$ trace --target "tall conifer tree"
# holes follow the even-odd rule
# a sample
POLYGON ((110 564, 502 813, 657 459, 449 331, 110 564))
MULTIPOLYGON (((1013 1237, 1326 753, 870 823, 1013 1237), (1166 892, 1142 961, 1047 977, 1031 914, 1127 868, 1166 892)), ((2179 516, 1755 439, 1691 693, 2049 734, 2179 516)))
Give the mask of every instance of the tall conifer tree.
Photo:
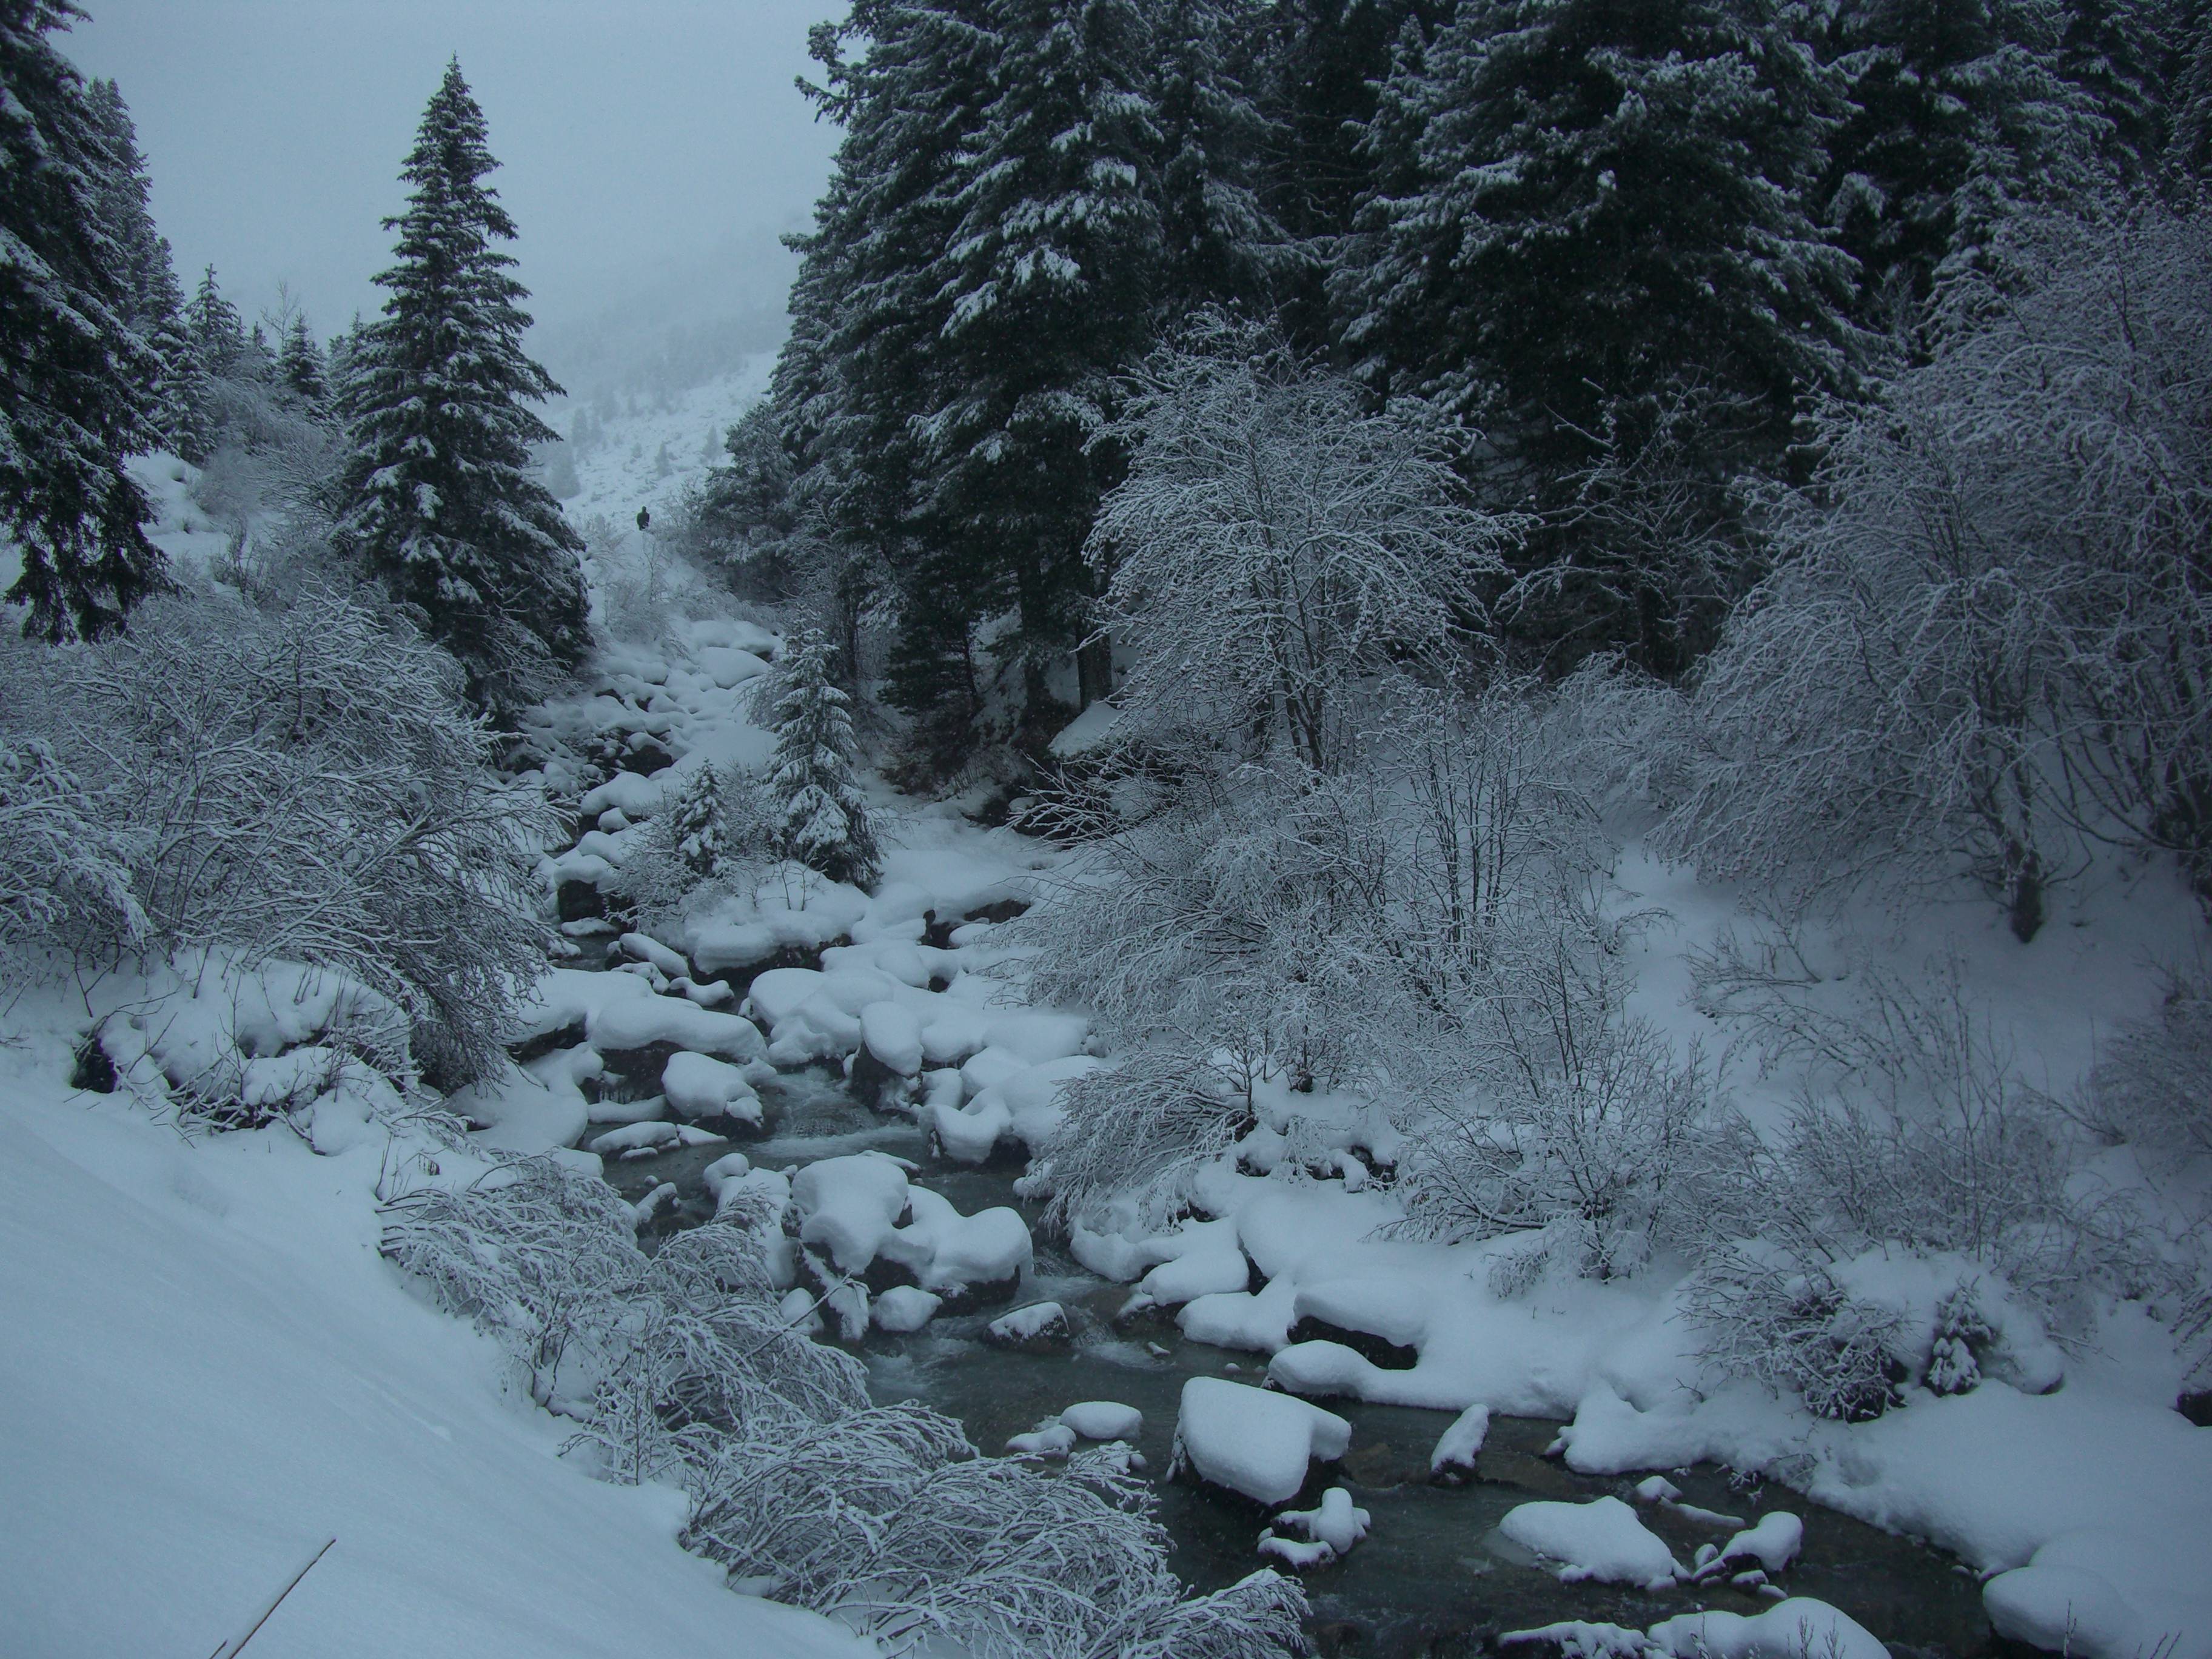
MULTIPOLYGON (((992 0, 996 91, 954 202, 960 217, 929 281, 951 306, 939 341, 928 355, 923 485, 916 505, 941 546, 968 550, 969 563, 1001 561, 1014 593, 1019 629, 1010 643, 1021 665, 1026 717, 1048 719, 1047 666, 1085 635, 1091 578, 1081 552, 1099 496, 1113 481, 1111 451, 1092 443, 1108 421, 1113 376, 1134 362, 1148 344, 1161 250, 1157 179, 1159 134, 1147 89, 1152 38, 1135 0, 992 0)), ((1102 664, 1085 660, 1082 696, 1103 695, 1102 664)))
POLYGON ((53 640, 112 633, 137 599, 166 583, 161 556, 143 533, 151 507, 121 463, 155 441, 149 416, 158 366, 132 324, 129 253, 117 236, 110 206, 129 186, 131 162, 111 142, 78 75, 47 38, 82 13, 64 0, 0 0, 0 520, 19 548, 22 569, 6 597, 27 605, 27 631, 53 640))
POLYGON ((513 222, 484 179, 495 167, 483 115, 453 61, 428 107, 401 176, 413 187, 406 211, 385 225, 399 232, 395 265, 375 279, 392 296, 349 357, 344 410, 355 449, 344 471, 343 536, 398 599, 419 610, 430 633, 460 659, 478 701, 497 709, 524 689, 539 665, 574 665, 588 646, 580 538, 530 470, 531 446, 558 436, 527 405, 561 390, 523 349, 525 291, 496 244, 515 237, 513 222))

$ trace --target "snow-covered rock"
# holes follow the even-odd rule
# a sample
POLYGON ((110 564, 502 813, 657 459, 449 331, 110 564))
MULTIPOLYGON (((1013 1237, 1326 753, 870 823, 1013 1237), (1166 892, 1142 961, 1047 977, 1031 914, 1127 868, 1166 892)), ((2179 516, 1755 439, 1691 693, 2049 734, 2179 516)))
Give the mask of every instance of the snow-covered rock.
POLYGON ((1097 1441, 1133 1440, 1142 1429, 1142 1413, 1135 1407, 1113 1401, 1096 1401, 1073 1404, 1060 1413, 1058 1419, 1082 1438, 1097 1441))
POLYGON ((1006 1443, 1006 1451, 1014 1455, 1056 1460, 1066 1457, 1074 1449, 1078 1438, 1073 1430, 1060 1423, 1048 1421, 1033 1431, 1010 1437, 1006 1443))
POLYGON ((1480 1403, 1468 1407, 1441 1435, 1430 1460, 1431 1478, 1455 1481, 1473 1478, 1477 1469, 1477 1457, 1486 1441, 1491 1413, 1487 1407, 1480 1403))
POLYGON ((2039 1547, 2027 1565, 1993 1577, 1984 1588, 1984 1607, 1996 1632, 2014 1641, 2084 1659, 2131 1659, 2139 1655, 2201 1659, 2212 1653, 2212 1580, 2190 1574, 2188 1558, 2204 1556, 2204 1540, 2180 1540, 2114 1531, 2086 1530, 2061 1534, 2039 1547))
POLYGON ((1066 1337, 1070 1329, 1063 1305, 1056 1301, 1043 1301, 1017 1309, 990 1322, 986 1329, 986 1339, 996 1345, 1011 1346, 1066 1337))
POLYGON ((1790 1565, 1802 1549, 1804 1529, 1802 1520, 1794 1514, 1776 1510, 1760 1517, 1756 1525, 1736 1533, 1720 1549, 1715 1560, 1723 1565, 1755 1560, 1767 1573, 1778 1573, 1790 1565))
POLYGON ((921 1021, 913 1011, 889 1000, 868 1004, 860 1012, 862 1041, 868 1053, 889 1070, 901 1077, 914 1077, 922 1070, 921 1021))
POLYGON ((803 1243, 826 1250, 836 1268, 846 1274, 864 1272, 893 1233, 909 1206, 907 1171, 897 1162, 874 1152, 820 1159, 799 1170, 792 1183, 792 1198, 800 1219, 799 1237, 803 1243))
POLYGON ((880 1255, 908 1268, 924 1288, 948 1295, 975 1286, 1017 1282, 1030 1271, 1034 1247, 1026 1221, 1011 1206, 996 1206, 964 1217, 942 1195, 924 1188, 909 1187, 906 1194, 912 1220, 884 1238, 878 1246, 880 1255))
POLYGON ((1645 1635, 1653 1650, 1675 1659, 1801 1659, 1808 1654, 1817 1659, 1886 1659, 1888 1649, 1866 1629, 1832 1606, 1811 1598, 1790 1598, 1751 1617, 1719 1610, 1682 1614, 1652 1626, 1645 1635))
POLYGON ((1371 1517, 1367 1510, 1354 1506, 1350 1493, 1341 1486, 1328 1488, 1314 1510, 1285 1511, 1276 1515, 1273 1527, 1261 1534, 1260 1553, 1273 1556, 1301 1571, 1328 1565, 1345 1556, 1369 1531, 1371 1517))
POLYGON ((1193 1376, 1182 1387, 1176 1436, 1176 1461, 1203 1480, 1273 1506, 1297 1496, 1314 1461, 1333 1462, 1342 1457, 1349 1444, 1351 1428, 1346 1419, 1300 1400, 1218 1378, 1193 1376))
POLYGON ((705 1054, 683 1051, 671 1056, 664 1068, 661 1080, 663 1091, 671 1107, 685 1117, 726 1115, 757 1127, 762 1121, 762 1104, 743 1068, 705 1054))
POLYGON ((870 1315, 878 1328, 896 1334, 905 1334, 922 1329, 936 1314, 943 1301, 939 1296, 914 1286, 901 1285, 886 1290, 874 1298, 870 1315))
POLYGON ((1628 1583, 1658 1589, 1686 1576, 1664 1542, 1645 1527, 1629 1505, 1609 1495, 1587 1503, 1546 1501, 1523 1504, 1507 1512, 1499 1523, 1500 1534, 1549 1562, 1563 1582, 1601 1581, 1628 1583))

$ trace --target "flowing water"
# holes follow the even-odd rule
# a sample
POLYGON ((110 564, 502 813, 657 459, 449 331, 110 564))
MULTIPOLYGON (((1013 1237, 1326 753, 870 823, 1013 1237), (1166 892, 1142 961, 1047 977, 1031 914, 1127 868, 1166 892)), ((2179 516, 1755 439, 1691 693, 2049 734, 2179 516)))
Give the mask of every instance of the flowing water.
MULTIPOLYGON (((1443 1413, 1329 1401, 1353 1425, 1352 1450, 1334 1476, 1373 1517, 1369 1538, 1340 1563, 1306 1575, 1317 1647, 1325 1654, 1443 1656, 1487 1652, 1498 1632, 1575 1618, 1638 1626, 1701 1606, 1753 1613, 1767 1603, 1724 1584, 1653 1593, 1602 1585, 1562 1585, 1494 1534, 1502 1515, 1522 1501, 1626 1496, 1629 1480, 1579 1476, 1542 1455, 1559 1425, 1531 1419, 1493 1418, 1475 1480, 1457 1488, 1428 1483, 1428 1455, 1450 1418, 1443 1413)), ((1139 1407, 1146 1418, 1138 1446, 1150 1465, 1178 1574, 1200 1589, 1231 1583, 1263 1563, 1255 1547, 1266 1515, 1228 1493, 1165 1480, 1181 1386, 1194 1374, 1261 1378, 1264 1360, 1185 1340, 1170 1318, 1115 1321, 1128 1289, 1099 1279, 1041 1242, 1034 1280, 1020 1300, 1058 1299, 1069 1312, 1074 1340, 1044 1353, 985 1346, 981 1328, 1001 1310, 940 1318, 912 1336, 871 1333, 860 1352, 879 1401, 917 1399, 957 1419, 987 1453, 1078 1400, 1108 1399, 1139 1407)), ((1841 1607, 1904 1656, 1996 1655, 1975 1579, 1938 1553, 1817 1507, 1779 1486, 1737 1486, 1717 1468, 1673 1474, 1687 1503, 1749 1521, 1776 1507, 1806 1518, 1806 1553, 1784 1579, 1788 1589, 1841 1607)), ((765 1133, 735 1144, 760 1167, 788 1168, 872 1146, 923 1165, 916 1182, 943 1194, 964 1213, 1005 1203, 1036 1217, 1012 1193, 1012 1171, 932 1165, 921 1129, 860 1104, 833 1072, 812 1069, 764 1090, 765 1133)), ((732 1146, 719 1144, 609 1166, 608 1179, 633 1200, 665 1180, 678 1183, 684 1225, 713 1212, 698 1172, 732 1146)), ((1700 1543, 1724 1541, 1726 1530, 1645 1507, 1644 1518, 1686 1562, 1700 1543)))

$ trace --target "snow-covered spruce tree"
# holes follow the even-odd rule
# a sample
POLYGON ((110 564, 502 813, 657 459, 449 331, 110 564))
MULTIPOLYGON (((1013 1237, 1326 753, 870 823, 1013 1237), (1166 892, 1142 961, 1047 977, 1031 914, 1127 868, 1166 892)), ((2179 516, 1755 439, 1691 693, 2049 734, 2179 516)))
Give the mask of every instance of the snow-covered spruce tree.
POLYGON ((27 605, 26 630, 53 641, 113 633, 138 599, 166 585, 162 558, 143 531, 152 509, 121 463, 155 441, 150 417, 159 368, 149 347, 133 329, 129 250, 117 239, 111 206, 128 185, 131 161, 112 143, 76 70, 47 38, 81 14, 66 0, 0 0, 0 522, 21 550, 21 571, 5 597, 27 605))
POLYGON ((1162 250, 1158 303, 1163 319, 1175 323, 1201 305, 1219 304, 1264 310, 1276 276, 1295 261, 1288 236, 1261 198, 1264 176, 1280 136, 1260 106, 1251 84, 1266 9, 1253 0, 1156 0, 1152 33, 1158 59, 1150 88, 1160 143, 1158 186, 1162 250))
POLYGON ((2063 199, 2090 185, 2103 169, 2098 156, 2112 141, 2112 124, 2087 89, 2062 74, 2061 47, 2072 6, 2061 0, 1854 0, 1833 11, 1826 52, 1849 81, 1847 117, 1830 138, 1823 192, 1837 241, 1857 261, 1861 313, 1879 326, 1895 321, 1898 307, 1925 300, 1946 262, 1975 257, 2012 210, 2039 200, 2063 199))
POLYGON ((155 436, 161 445, 196 463, 204 458, 198 422, 204 401, 200 367, 185 328, 182 291, 176 277, 169 243, 156 231, 149 210, 150 182, 131 115, 114 80, 92 82, 88 99, 94 117, 106 134, 115 164, 101 192, 103 215, 122 257, 125 322, 152 350, 157 367, 149 417, 155 436))
POLYGON ((395 265, 375 279, 391 295, 349 361, 343 406, 355 451, 343 475, 343 538, 367 568, 463 663, 476 702, 499 709, 526 693, 548 667, 574 666, 588 646, 580 538, 530 469, 530 447, 556 436, 527 405, 561 390, 522 350, 524 288, 508 271, 515 261, 495 245, 515 236, 515 226, 483 177, 494 169, 483 115, 453 61, 428 106, 401 176, 413 187, 405 213, 385 223, 399 232, 395 265))
POLYGON ((855 744, 848 695, 834 683, 830 672, 831 647, 819 631, 811 631, 791 644, 774 684, 773 720, 777 740, 767 784, 778 837, 786 854, 835 880, 867 887, 877 878, 882 860, 872 816, 854 775, 855 744))
POLYGON ((1294 342, 1303 349, 1319 352, 1331 345, 1333 327, 1326 283, 1362 200, 1370 192, 1377 157, 1362 143, 1391 66, 1393 48, 1408 28, 1434 23, 1451 0, 1279 0, 1264 9, 1254 76, 1260 108, 1273 129, 1262 202, 1287 234, 1298 258, 1286 265, 1275 285, 1278 315, 1294 342))
MULTIPOLYGON (((924 358, 923 449, 915 508, 935 539, 970 562, 1004 568, 1018 616, 1016 635, 1002 647, 1021 668, 1025 719, 1033 727, 1048 717, 1048 667, 1085 637, 1092 584, 1083 548, 1099 497, 1112 478, 1113 447, 1093 443, 1109 415, 1113 377, 1146 349, 1161 249, 1159 207, 1152 186, 1160 137, 1147 88, 1152 36, 1137 0, 988 0, 987 15, 997 41, 993 97, 951 201, 958 222, 927 275, 927 286, 950 304, 940 337, 924 358)), ((1106 659, 1096 648, 1079 655, 1079 696, 1085 703, 1107 691, 1106 659)))
POLYGON ((793 459, 793 507, 816 534, 812 551, 850 657, 862 611, 887 594, 927 616, 906 622, 891 667, 890 699, 917 716, 924 746, 948 770, 966 745, 981 700, 967 666, 978 622, 1006 606, 1002 563, 988 550, 946 548, 915 518, 928 362, 947 321, 949 302, 931 279, 933 263, 951 243, 959 216, 955 200, 992 94, 992 69, 999 47, 982 0, 928 0, 896 6, 861 0, 841 27, 817 29, 811 44, 825 78, 811 93, 822 112, 845 127, 830 185, 819 202, 791 300, 792 331, 775 371, 774 396, 781 438, 793 459), (866 42, 857 59, 842 55, 850 40, 866 42))
POLYGON ((1569 660, 1594 649, 1622 648, 1659 673, 1677 672, 1697 648, 1659 572, 1632 569, 1571 507, 1577 477, 1610 444, 1638 447, 1666 399, 1701 386, 1741 412, 1702 447, 1717 476, 1777 462, 1789 442, 1800 390, 1844 385, 1849 368, 1850 262, 1827 244, 1808 204, 1840 105, 1836 79, 1791 33, 1795 12, 1726 0, 1672 0, 1626 8, 1604 0, 1474 0, 1428 42, 1409 33, 1369 131, 1374 187, 1331 283, 1344 343, 1376 389, 1421 394, 1480 429, 1489 441, 1493 497, 1546 508, 1550 523, 1528 545, 1532 562, 1565 568, 1521 610, 1521 630, 1569 660))
POLYGON ((283 385, 305 411, 319 416, 327 407, 329 395, 325 355, 312 333, 306 316, 295 314, 286 331, 277 359, 277 371, 283 385))

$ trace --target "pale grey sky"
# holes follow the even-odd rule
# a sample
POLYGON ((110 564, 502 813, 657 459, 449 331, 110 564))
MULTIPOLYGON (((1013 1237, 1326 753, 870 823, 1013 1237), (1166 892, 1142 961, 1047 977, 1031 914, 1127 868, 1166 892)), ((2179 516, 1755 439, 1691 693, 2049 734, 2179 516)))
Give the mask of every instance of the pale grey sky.
POLYGON ((792 82, 805 71, 807 26, 843 12, 843 0, 81 0, 90 15, 58 42, 85 73, 117 78, 150 163, 155 213, 188 292, 207 263, 249 317, 273 303, 278 281, 288 281, 323 334, 381 302, 368 278, 388 264, 391 238, 379 222, 402 205, 397 171, 448 56, 455 53, 486 114, 500 170, 491 179, 519 225, 520 273, 541 324, 573 330, 630 295, 650 294, 672 323, 708 319, 758 303, 787 265, 774 249, 776 232, 802 227, 826 177, 836 131, 818 122, 792 82))

